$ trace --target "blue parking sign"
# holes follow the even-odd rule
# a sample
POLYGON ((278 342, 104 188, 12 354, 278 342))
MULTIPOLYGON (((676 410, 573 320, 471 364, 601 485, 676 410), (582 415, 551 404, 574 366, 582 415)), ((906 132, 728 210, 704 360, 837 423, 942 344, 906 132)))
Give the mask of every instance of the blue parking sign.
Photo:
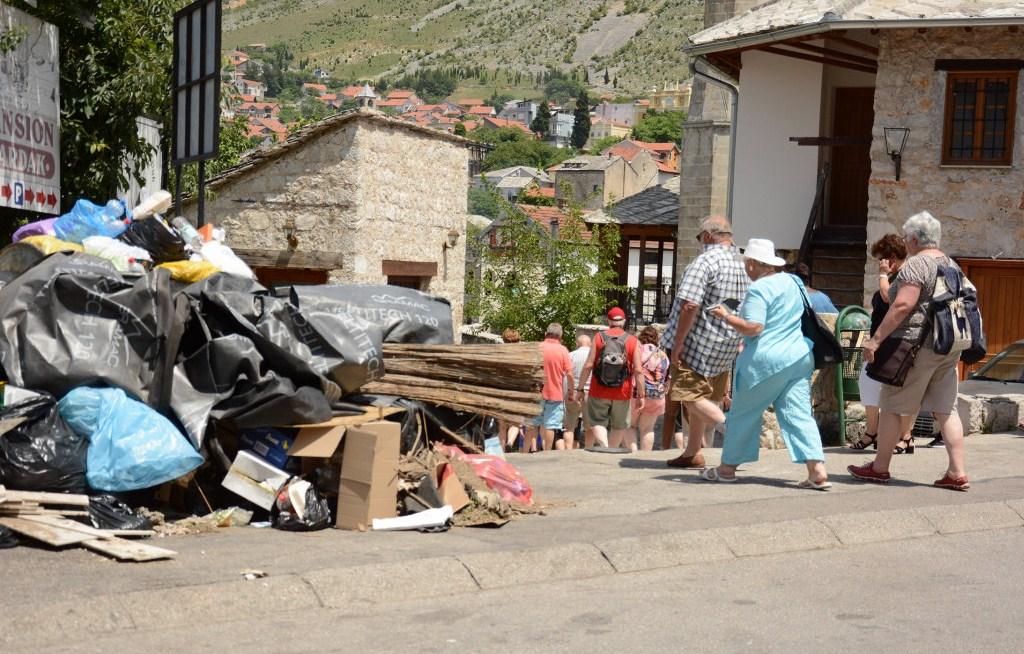
POLYGON ((24 202, 24 187, 23 183, 19 182, 14 182, 14 191, 13 198, 15 206, 23 206, 24 202))

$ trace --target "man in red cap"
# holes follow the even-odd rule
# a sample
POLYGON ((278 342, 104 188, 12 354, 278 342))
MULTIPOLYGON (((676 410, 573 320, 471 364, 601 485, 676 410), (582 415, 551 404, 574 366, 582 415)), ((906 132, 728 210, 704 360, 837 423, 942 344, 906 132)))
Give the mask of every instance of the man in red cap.
MULTIPOLYGON (((609 329, 595 335, 594 341, 576 389, 576 401, 582 401, 584 384, 590 378, 590 389, 587 401, 587 414, 590 420, 594 440, 601 446, 619 447, 629 434, 631 408, 630 404, 634 388, 643 388, 642 363, 637 338, 624 331, 626 317, 622 308, 614 307, 607 313, 609 329)), ((644 397, 639 397, 639 409, 644 407, 644 397)))

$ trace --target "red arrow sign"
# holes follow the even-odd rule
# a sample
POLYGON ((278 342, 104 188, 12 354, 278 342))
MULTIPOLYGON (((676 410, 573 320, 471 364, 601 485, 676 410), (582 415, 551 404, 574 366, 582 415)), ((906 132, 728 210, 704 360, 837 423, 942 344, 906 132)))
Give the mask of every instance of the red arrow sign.
POLYGON ((48 205, 52 207, 56 205, 57 201, 57 197, 51 193, 47 196, 46 200, 48 205))
POLYGON ((0 194, 3 198, 8 199, 12 196, 13 193, 11 188, 9 185, 5 185, 2 187, 0 187, 0 194))
POLYGON ((31 203, 34 199, 35 195, 33 191, 29 189, 27 189, 24 193, 24 198, 27 203, 31 203))
POLYGON ((36 203, 41 205, 45 205, 46 199, 45 192, 37 191, 36 194, 36 203))

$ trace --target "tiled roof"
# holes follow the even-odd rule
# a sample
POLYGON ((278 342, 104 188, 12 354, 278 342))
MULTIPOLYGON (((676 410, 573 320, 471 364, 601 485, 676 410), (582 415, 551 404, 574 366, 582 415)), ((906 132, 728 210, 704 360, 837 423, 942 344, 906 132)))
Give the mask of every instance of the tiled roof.
POLYGON ((470 107, 467 113, 474 115, 486 116, 490 116, 494 113, 494 109, 492 107, 484 105, 479 106, 474 106, 470 107))
POLYGON ((984 18, 989 23, 1024 24, 1024 5, 1018 0, 772 0, 690 36, 690 49, 699 52, 710 52, 729 48, 729 42, 744 37, 790 29, 804 28, 800 33, 819 33, 839 29, 846 29, 858 23, 865 28, 912 28, 917 21, 947 21, 958 24, 984 18))
POLYGON ((458 104, 464 107, 469 107, 483 105, 485 101, 478 99, 465 99, 458 102, 458 104))
POLYGON ((553 199, 556 197, 556 189, 552 187, 535 187, 527 189, 526 194, 527 196, 542 197, 553 199))
POLYGON ((663 184, 653 186, 622 200, 607 208, 588 215, 586 221, 594 223, 610 223, 641 225, 677 225, 679 218, 679 198, 680 184, 679 179, 675 178, 663 184))
POLYGON ((400 89, 396 89, 389 92, 387 96, 389 100, 400 99, 408 99, 415 95, 415 91, 411 90, 400 89))
POLYGON ((341 91, 341 95, 351 98, 358 96, 363 89, 363 87, 359 85, 353 85, 345 88, 341 91))
POLYGON ((580 170, 595 171, 605 170, 615 162, 619 157, 608 156, 581 155, 564 161, 558 165, 548 168, 549 171, 553 170, 557 172, 561 172, 569 170, 580 170))
POLYGON ((399 107, 404 106, 408 103, 408 99, 390 99, 377 102, 377 107, 399 107))
POLYGON ((236 165, 219 173, 208 180, 208 187, 213 190, 240 176, 257 169, 322 135, 343 127, 353 121, 362 120, 381 126, 407 130, 431 138, 445 140, 463 146, 474 143, 474 141, 440 131, 404 122, 372 110, 356 109, 335 114, 323 120, 303 127, 291 133, 278 145, 267 149, 253 151, 236 165))
POLYGON ((484 118, 484 123, 495 128, 511 128, 518 129, 527 134, 533 135, 533 133, 528 126, 521 122, 517 121, 488 116, 484 118))
MULTIPOLYGON (((541 226, 546 231, 550 232, 551 228, 551 222, 555 221, 559 228, 559 233, 563 234, 566 223, 569 219, 568 213, 559 207, 553 206, 539 206, 524 204, 518 204, 515 206, 541 226)), ((581 232, 582 240, 589 240, 592 236, 591 231, 584 227, 581 232)))
POLYGON ((669 173, 678 175, 680 171, 679 171, 677 167, 665 162, 661 161, 655 161, 656 164, 660 172, 669 173))

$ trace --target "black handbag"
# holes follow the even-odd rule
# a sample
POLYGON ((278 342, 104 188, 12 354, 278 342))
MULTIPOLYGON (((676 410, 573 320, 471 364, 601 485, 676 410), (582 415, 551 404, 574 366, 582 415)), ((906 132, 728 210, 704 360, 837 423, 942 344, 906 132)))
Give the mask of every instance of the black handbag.
POLYGON ((801 293, 804 305, 804 309, 801 319, 801 326, 803 334, 813 342, 812 349, 815 369, 821 369, 839 364, 843 359, 843 351, 841 345, 831 330, 823 322, 810 305, 807 295, 801 285, 797 284, 799 292, 801 293))
POLYGON ((916 342, 890 336, 883 340, 876 351, 873 361, 867 364, 865 368, 865 374, 871 379, 891 386, 902 387, 909 372, 913 366, 916 356, 922 345, 923 337, 916 342))

